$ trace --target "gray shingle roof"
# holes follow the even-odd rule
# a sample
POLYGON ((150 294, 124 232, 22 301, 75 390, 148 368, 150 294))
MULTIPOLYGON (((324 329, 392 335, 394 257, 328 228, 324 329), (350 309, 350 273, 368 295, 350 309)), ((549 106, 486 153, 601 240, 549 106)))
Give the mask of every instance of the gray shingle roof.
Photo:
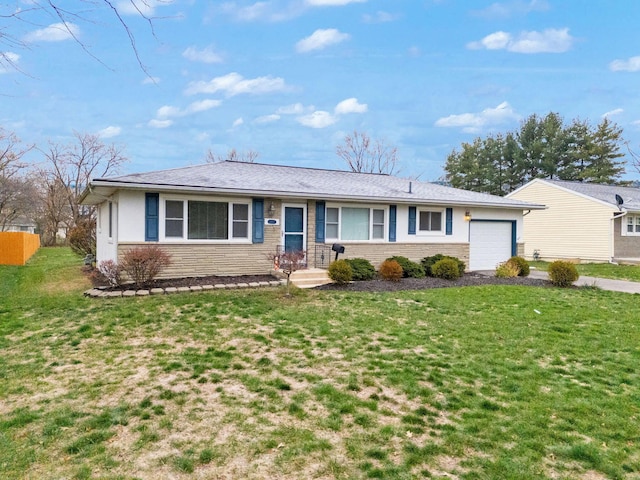
MULTIPOLYGON (((254 195, 363 201, 372 201, 480 206, 525 209, 542 207, 525 202, 482 193, 472 192, 431 183, 405 179, 388 175, 362 173, 240 162, 227 161, 159 171, 131 174, 117 177, 93 179, 90 190, 105 189, 112 191, 117 188, 139 188, 163 190, 198 191, 231 194, 250 194, 254 195)), ((83 199, 87 203, 98 202, 86 191, 83 199)))
POLYGON ((629 210, 636 211, 640 211, 640 189, 631 187, 626 187, 611 185, 553 180, 543 180, 549 183, 596 199, 610 204, 617 209, 617 205, 615 195, 617 194, 621 196, 624 202, 623 207, 629 210))

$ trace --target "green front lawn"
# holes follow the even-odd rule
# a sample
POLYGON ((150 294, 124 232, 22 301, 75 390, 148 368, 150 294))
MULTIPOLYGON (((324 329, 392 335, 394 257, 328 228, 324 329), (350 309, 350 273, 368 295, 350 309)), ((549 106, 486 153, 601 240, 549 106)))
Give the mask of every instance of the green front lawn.
MULTIPOLYGON (((576 264, 576 268, 581 276, 588 276, 640 282, 640 266, 636 265, 620 265, 605 263, 590 263, 586 264, 576 264)), ((548 270, 549 262, 535 261, 537 262, 529 262, 531 267, 544 271, 548 270)))
POLYGON ((637 296, 591 289, 559 289, 499 286, 459 288, 378 294, 300 291, 288 298, 278 289, 221 292, 106 300, 82 298, 87 281, 77 272, 81 261, 65 249, 42 249, 25 268, 0 266, 0 471, 5 479, 121 478, 359 479, 363 478, 570 479, 638 478, 640 474, 640 326, 637 320, 637 296))

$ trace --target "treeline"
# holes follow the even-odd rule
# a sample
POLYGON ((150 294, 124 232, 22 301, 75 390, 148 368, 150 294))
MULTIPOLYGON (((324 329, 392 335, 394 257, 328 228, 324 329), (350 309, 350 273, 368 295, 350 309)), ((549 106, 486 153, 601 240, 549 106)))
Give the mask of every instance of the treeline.
POLYGON ((543 117, 533 114, 522 122, 519 130, 476 139, 472 144, 464 143, 460 151, 455 150, 450 153, 445 163, 446 180, 452 187, 504 196, 535 178, 540 178, 610 184, 625 183, 620 180, 625 171, 622 149, 625 143, 622 137, 622 129, 605 117, 594 129, 587 121, 574 120, 566 126, 561 116, 556 113, 550 113, 543 117))

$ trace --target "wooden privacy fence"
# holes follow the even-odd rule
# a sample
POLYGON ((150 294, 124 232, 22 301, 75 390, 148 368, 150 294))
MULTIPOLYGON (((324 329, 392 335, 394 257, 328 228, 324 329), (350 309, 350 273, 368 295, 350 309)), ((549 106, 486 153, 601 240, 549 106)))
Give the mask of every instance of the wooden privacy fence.
POLYGON ((37 251, 40 246, 40 235, 23 232, 0 232, 0 265, 25 265, 31 256, 37 251))

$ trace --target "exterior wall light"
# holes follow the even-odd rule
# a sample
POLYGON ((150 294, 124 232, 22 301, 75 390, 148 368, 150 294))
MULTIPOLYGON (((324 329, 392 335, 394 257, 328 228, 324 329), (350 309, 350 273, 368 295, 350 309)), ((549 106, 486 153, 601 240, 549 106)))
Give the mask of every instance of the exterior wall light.
POLYGON ((469 210, 467 209, 465 212, 464 216, 464 220, 468 222, 469 221, 472 219, 471 214, 469 210))

